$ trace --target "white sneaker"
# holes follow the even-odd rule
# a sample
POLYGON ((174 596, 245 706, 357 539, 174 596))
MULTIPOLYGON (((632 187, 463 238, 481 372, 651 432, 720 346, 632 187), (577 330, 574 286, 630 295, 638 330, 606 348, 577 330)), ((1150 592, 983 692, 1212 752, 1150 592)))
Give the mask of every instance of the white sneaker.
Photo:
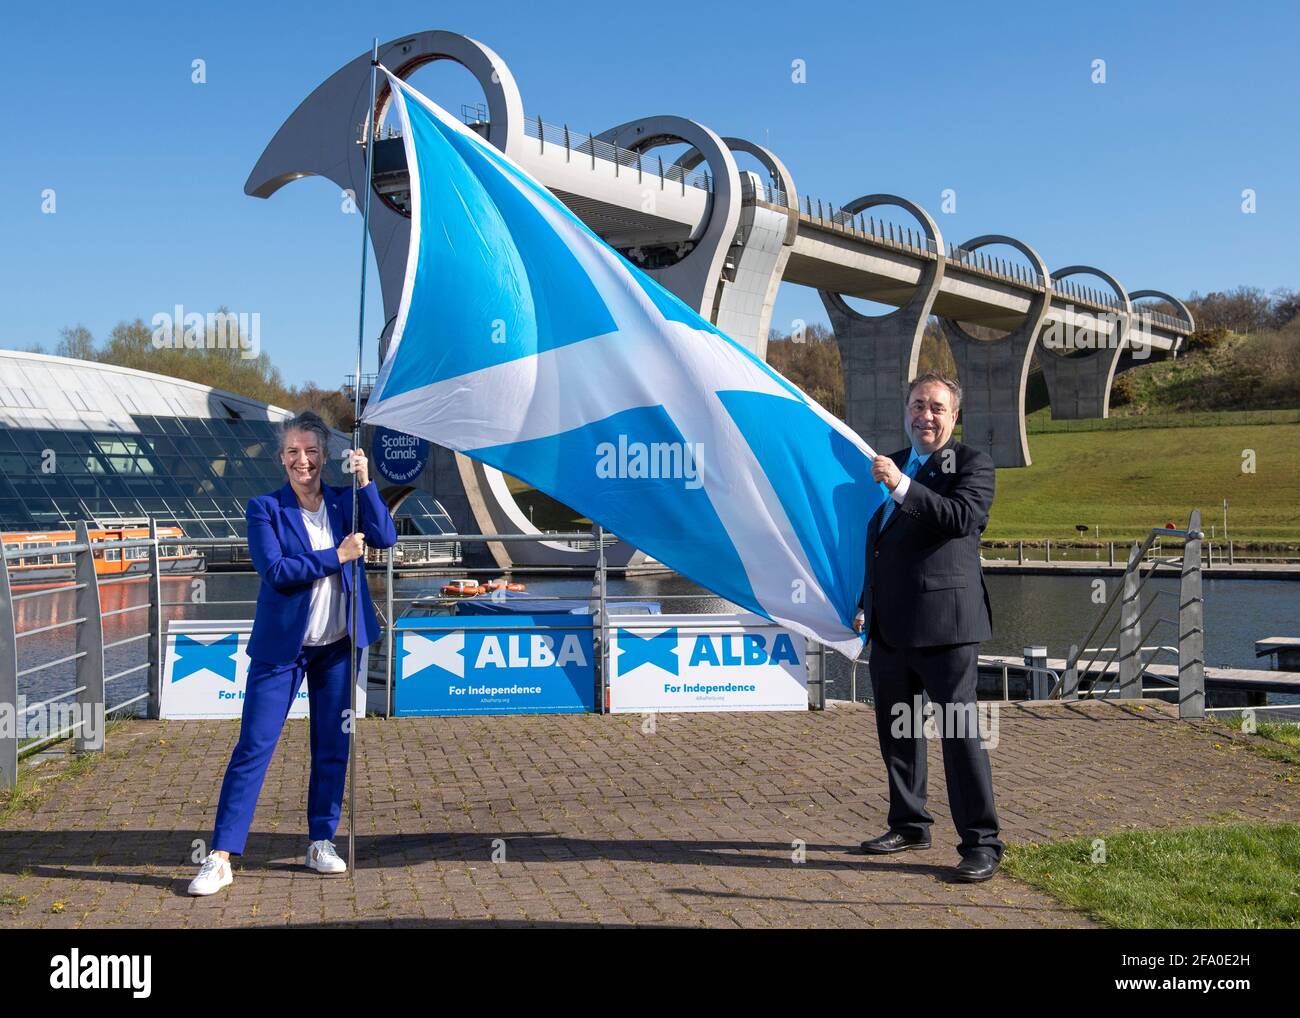
POLYGON ((347 871, 347 865, 336 853, 334 844, 330 841, 321 839, 312 843, 307 852, 305 862, 307 866, 322 873, 341 873, 347 871))
POLYGON ((219 856, 214 852, 210 852, 203 862, 199 872, 189 885, 188 894, 197 896, 210 895, 233 882, 233 874, 228 859, 219 856))

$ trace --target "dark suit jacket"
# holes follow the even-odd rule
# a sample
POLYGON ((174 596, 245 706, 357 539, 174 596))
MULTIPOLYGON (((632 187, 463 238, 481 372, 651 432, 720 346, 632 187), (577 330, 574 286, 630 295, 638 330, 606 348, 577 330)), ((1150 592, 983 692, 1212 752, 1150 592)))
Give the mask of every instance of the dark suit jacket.
MULTIPOLYGON (((302 517, 298 500, 289 482, 275 492, 250 499, 247 506, 247 533, 250 556, 261 579, 254 622, 247 650, 250 659, 279 664, 291 662, 299 655, 308 626, 311 592, 316 579, 339 572, 344 596, 348 603, 348 629, 352 630, 351 565, 339 561, 337 547, 318 551, 312 548, 302 517)), ((386 549, 398 542, 394 523, 374 481, 359 489, 359 522, 367 546, 386 549)), ((334 534, 340 540, 351 531, 352 487, 322 485, 323 497, 334 534)), ((373 643, 379 634, 379 625, 365 577, 364 557, 358 561, 362 600, 355 646, 359 649, 373 643)))
MULTIPOLYGON (((861 603, 868 637, 878 635, 892 647, 920 647, 979 642, 991 637, 991 610, 980 564, 980 536, 986 526, 995 488, 995 469, 987 453, 951 440, 932 454, 912 481, 903 502, 896 505, 883 532, 880 526, 884 505, 874 514, 866 534, 867 580, 861 603)), ((910 447, 890 455, 902 471, 911 453, 910 447)))

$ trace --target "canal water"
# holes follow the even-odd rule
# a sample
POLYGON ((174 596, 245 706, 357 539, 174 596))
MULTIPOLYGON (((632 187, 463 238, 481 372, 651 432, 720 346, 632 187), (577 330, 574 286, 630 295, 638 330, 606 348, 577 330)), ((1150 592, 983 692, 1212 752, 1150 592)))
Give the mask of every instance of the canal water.
MULTIPOLYGON (((1046 645, 1049 657, 1064 657, 1071 643, 1081 642, 1102 608, 1095 600, 1107 596, 1120 577, 1009 575, 986 576, 994 617, 994 637, 981 646, 982 653, 1020 655, 1026 645, 1046 645)), ((1254 655, 1254 641, 1271 636, 1300 635, 1300 584, 1291 581, 1205 579, 1206 664, 1247 668, 1265 667, 1254 655)), ((250 619, 259 581, 254 574, 209 573, 197 576, 166 578, 161 582, 168 619, 250 619)), ((716 613, 735 610, 728 602, 673 574, 608 580, 609 596, 661 601, 664 613, 716 613)), ((61 591, 16 602, 18 632, 51 625, 74 617, 73 593, 61 591)), ((19 640, 19 670, 76 652, 71 627, 19 640)), ((30 705, 74 687, 73 665, 69 662, 19 679, 19 692, 30 705)), ((523 577, 530 593, 543 596, 586 599, 592 592, 591 578, 523 577)), ((134 581, 101 587, 101 609, 106 612, 147 601, 147 583, 134 581)), ((828 697, 848 699, 855 668, 835 652, 827 652, 828 697)), ((1147 587, 1161 592, 1145 619, 1177 618, 1177 578, 1153 578, 1147 587)), ((105 644, 143 632, 147 613, 139 610, 105 619, 105 644)), ((128 668, 144 660, 145 640, 106 650, 106 675, 128 668)), ((142 670, 111 683, 106 690, 109 707, 122 703, 146 690, 146 673, 142 670)), ((434 576, 398 576, 394 596, 404 599, 435 592, 444 581, 434 576)), ((1143 644, 1176 644, 1176 629, 1168 624, 1144 629, 1143 644)), ((857 697, 863 699, 869 685, 866 668, 857 666, 857 697)), ((383 575, 371 579, 372 596, 383 605, 383 575)), ((1294 702, 1300 698, 1270 694, 1270 702, 1294 702)), ((1175 660, 1165 654, 1157 662, 1175 660)), ((1114 646, 1113 632, 1106 645, 1114 646)))

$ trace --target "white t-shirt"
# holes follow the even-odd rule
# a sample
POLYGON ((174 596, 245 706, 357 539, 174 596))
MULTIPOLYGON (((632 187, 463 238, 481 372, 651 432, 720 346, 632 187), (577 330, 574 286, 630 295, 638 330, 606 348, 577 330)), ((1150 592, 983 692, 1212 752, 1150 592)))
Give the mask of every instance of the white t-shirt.
MULTIPOLYGON (((332 643, 347 635, 347 610, 339 573, 334 573, 314 581, 311 595, 308 625, 303 646, 317 646, 332 643)), ((328 516, 328 508, 323 499, 320 507, 315 513, 300 507, 305 528, 313 550, 322 550, 337 547, 328 516)))

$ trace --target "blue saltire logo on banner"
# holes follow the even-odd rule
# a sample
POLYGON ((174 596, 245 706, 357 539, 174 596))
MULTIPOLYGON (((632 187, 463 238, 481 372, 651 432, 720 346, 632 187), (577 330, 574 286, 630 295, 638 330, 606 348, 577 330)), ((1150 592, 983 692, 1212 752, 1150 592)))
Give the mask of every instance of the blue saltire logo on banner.
POLYGON ((233 633, 205 644, 185 634, 177 634, 172 648, 174 661, 170 680, 174 684, 189 676, 206 670, 232 683, 236 682, 237 664, 236 657, 239 647, 239 634, 233 633))

